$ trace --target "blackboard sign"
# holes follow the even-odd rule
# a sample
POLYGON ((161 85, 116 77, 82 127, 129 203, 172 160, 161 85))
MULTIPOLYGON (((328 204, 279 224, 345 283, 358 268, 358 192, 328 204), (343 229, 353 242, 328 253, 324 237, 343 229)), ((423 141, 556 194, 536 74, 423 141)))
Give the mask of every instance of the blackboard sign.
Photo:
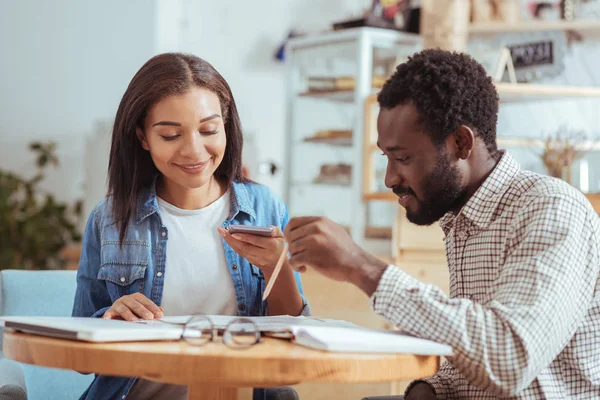
POLYGON ((559 75, 564 69, 564 56, 567 49, 567 40, 564 32, 560 31, 538 31, 534 32, 507 33, 497 36, 490 45, 507 48, 509 52, 518 82, 530 82, 559 75))
POLYGON ((524 43, 516 45, 508 46, 515 69, 544 65, 554 65, 554 57, 553 42, 549 40, 544 40, 544 41, 524 43))

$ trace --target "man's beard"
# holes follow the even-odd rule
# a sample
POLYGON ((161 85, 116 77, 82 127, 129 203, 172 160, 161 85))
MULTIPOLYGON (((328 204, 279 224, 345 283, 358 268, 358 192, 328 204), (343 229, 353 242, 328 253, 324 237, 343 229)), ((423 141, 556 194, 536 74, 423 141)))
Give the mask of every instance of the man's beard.
POLYGON ((467 189, 461 186, 461 176, 457 167, 451 165, 449 158, 446 151, 442 150, 438 159, 436 167, 429 177, 424 182, 424 194, 422 199, 419 199, 412 190, 408 189, 394 188, 394 193, 401 195, 408 192, 413 195, 418 204, 417 208, 412 210, 406 209, 407 220, 417 225, 430 225, 442 218, 446 213, 454 208, 464 197, 467 189))

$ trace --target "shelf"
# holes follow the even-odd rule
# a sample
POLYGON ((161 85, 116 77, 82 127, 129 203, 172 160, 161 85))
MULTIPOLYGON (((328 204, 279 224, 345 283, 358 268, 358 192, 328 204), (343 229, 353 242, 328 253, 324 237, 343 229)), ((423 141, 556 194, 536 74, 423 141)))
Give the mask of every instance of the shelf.
MULTIPOLYGON (((297 95, 300 97, 304 97, 321 99, 341 102, 352 103, 354 100, 354 90, 313 90, 311 91, 301 92, 297 95)), ((373 88, 372 95, 376 95, 381 88, 373 88)))
MULTIPOLYGON (((381 201, 397 201, 398 197, 394 193, 390 191, 389 192, 374 192, 368 193, 363 195, 363 200, 366 201, 380 200, 381 201)), ((600 193, 595 194, 589 193, 585 195, 592 204, 596 211, 600 214, 600 193)))
POLYGON ((338 146, 352 146, 353 142, 351 130, 343 131, 333 131, 324 131, 322 135, 317 135, 310 137, 303 138, 303 142, 325 144, 333 145, 338 146), (332 133, 327 136, 327 132, 332 133))
MULTIPOLYGON (((501 136, 497 136, 497 146, 529 148, 538 148, 542 149, 545 148, 545 139, 527 138, 515 137, 501 136)), ((600 151, 600 140, 584 140, 577 142, 577 148, 584 151, 600 151)), ((376 144, 370 144, 368 148, 369 151, 380 151, 376 144)))
POLYGON ((350 184, 342 183, 322 183, 318 182, 300 181, 292 181, 290 184, 293 186, 304 186, 311 187, 309 186, 321 187, 328 188, 326 187, 335 188, 346 188, 350 189, 352 187, 350 184))
POLYGON ((373 239, 391 239, 392 237, 392 227, 383 227, 371 226, 367 226, 365 229, 365 237, 373 239))
POLYGON ((469 26, 469 34, 498 34, 516 32, 524 32, 547 31, 551 30, 600 32, 600 20, 592 20, 558 21, 524 21, 516 24, 496 23, 474 23, 469 26))
MULTIPOLYGON (((351 91, 355 89, 356 85, 356 78, 352 76, 311 76, 307 78, 308 84, 308 92, 315 91, 315 92, 324 91, 351 91)), ((379 89, 383 87, 388 78, 387 76, 379 75, 374 75, 371 79, 371 85, 373 89, 379 89)))
MULTIPOLYGON (((506 137, 497 137, 497 144, 502 147, 513 147, 530 148, 534 148, 545 149, 545 140, 541 139, 530 138, 506 137)), ((576 146, 578 150, 587 151, 600 151, 600 140, 584 140, 586 141, 577 142, 576 146)))
MULTIPOLYGON (((507 103, 520 101, 547 100, 551 100, 557 97, 584 98, 600 98, 600 87, 574 86, 548 85, 521 83, 506 83, 500 82, 495 84, 497 90, 501 101, 507 103)), ((354 92, 350 90, 324 90, 298 93, 302 97, 310 97, 342 102, 352 102, 354 99, 354 92)))
POLYGON ((342 102, 346 102, 350 103, 354 101, 354 92, 351 90, 321 90, 317 91, 311 91, 299 93, 298 96, 303 97, 307 97, 314 98, 323 99, 342 102))
POLYGON ((303 139, 303 142, 311 143, 326 144, 330 145, 339 146, 350 147, 353 143, 352 138, 342 138, 344 137, 336 138, 311 137, 303 139))
MULTIPOLYGON (((370 27, 355 28, 333 31, 317 32, 292 38, 288 40, 286 46, 288 51, 307 49, 311 49, 316 47, 356 42, 362 37, 368 37, 373 43, 373 47, 393 47, 390 45, 401 46, 412 46, 419 45, 422 41, 420 35, 411 33, 402 32, 394 30, 370 27)), ((355 57, 355 53, 351 53, 352 57, 355 57)))
POLYGON ((527 100, 544 99, 552 99, 555 97, 595 97, 600 98, 600 87, 569 86, 549 85, 518 83, 495 83, 501 102, 511 102, 527 100))
POLYGON ((367 193, 363 195, 363 200, 366 201, 382 200, 383 201, 397 201, 398 197, 391 191, 387 192, 373 192, 367 193))

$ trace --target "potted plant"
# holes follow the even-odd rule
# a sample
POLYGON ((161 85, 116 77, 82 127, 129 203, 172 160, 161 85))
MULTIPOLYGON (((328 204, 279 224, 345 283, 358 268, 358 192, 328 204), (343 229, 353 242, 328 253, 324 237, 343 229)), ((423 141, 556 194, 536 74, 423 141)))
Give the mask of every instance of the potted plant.
POLYGON ((572 183, 571 168, 574 162, 585 154, 581 145, 585 140, 585 136, 584 132, 578 131, 568 131, 565 127, 561 127, 557 132, 546 139, 544 146, 544 150, 541 156, 543 162, 550 176, 563 179, 569 183, 572 183))
POLYGON ((49 165, 56 166, 60 163, 55 154, 56 144, 52 142, 47 143, 33 142, 29 147, 36 155, 37 173, 30 180, 12 172, 0 170, 0 269, 59 269, 64 267, 66 261, 62 251, 69 245, 81 241, 81 236, 76 227, 82 212, 82 200, 77 201, 72 205, 57 201, 53 195, 42 190, 39 185, 44 178, 44 171, 49 165))

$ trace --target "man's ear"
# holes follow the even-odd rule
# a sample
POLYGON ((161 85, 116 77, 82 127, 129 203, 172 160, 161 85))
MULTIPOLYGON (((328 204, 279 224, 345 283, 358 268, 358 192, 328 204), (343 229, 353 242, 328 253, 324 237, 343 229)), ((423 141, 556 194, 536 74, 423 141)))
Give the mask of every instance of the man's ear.
POLYGON ((147 151, 149 151, 149 147, 147 142, 146 137, 143 131, 138 127, 136 127, 136 134, 140 142, 143 149, 147 151))
POLYGON ((467 159, 470 155, 475 145, 475 135, 472 129, 465 125, 461 125, 450 137, 453 142, 452 144, 454 148, 457 158, 462 159, 467 159))

